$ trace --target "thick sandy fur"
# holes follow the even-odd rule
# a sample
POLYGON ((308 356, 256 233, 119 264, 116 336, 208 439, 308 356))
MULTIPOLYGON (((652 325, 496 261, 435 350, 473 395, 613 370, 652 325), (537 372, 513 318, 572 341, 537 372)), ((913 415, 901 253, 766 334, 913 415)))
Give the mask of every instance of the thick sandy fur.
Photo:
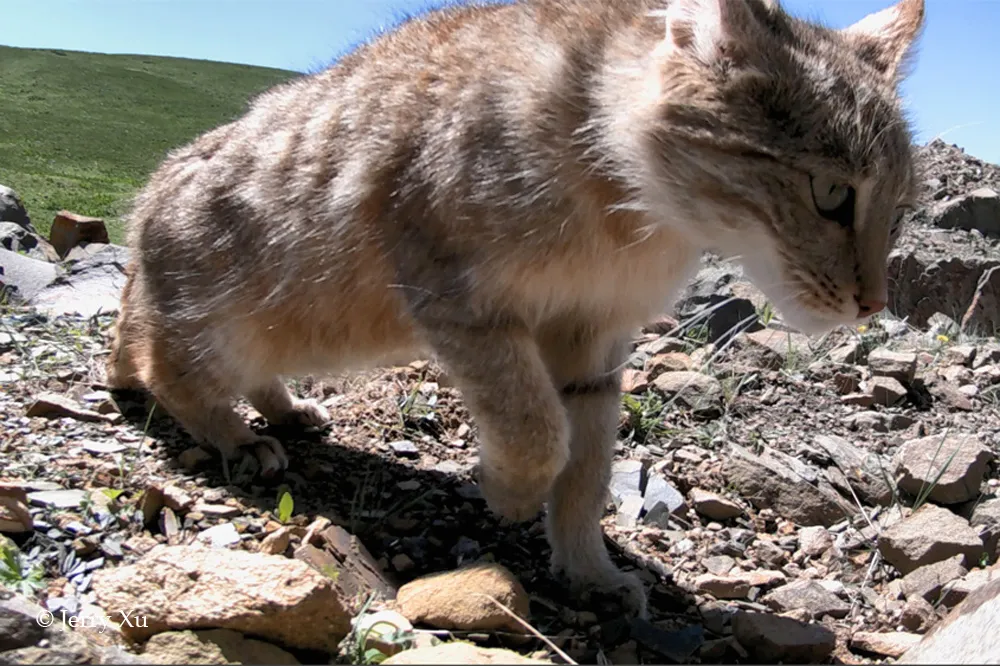
POLYGON ((752 0, 525 0, 510 6, 450 8, 415 19, 350 54, 327 71, 278 87, 255 100, 246 115, 171 153, 139 196, 130 222, 131 266, 107 371, 112 386, 144 386, 195 438, 231 457, 243 447, 254 451, 268 474, 288 464, 280 442, 256 435, 233 411, 231 400, 244 395, 270 421, 321 424, 329 417, 321 407, 290 396, 281 378, 374 364, 431 350, 454 376, 480 429, 482 490, 492 509, 512 519, 529 519, 547 502, 553 565, 577 587, 620 591, 630 612, 643 613, 645 598, 639 581, 618 571, 606 554, 600 528, 618 413, 618 377, 631 331, 664 310, 705 249, 740 255, 760 287, 807 327, 818 330, 856 319, 858 298, 877 299, 884 290, 892 213, 912 195, 909 135, 896 98, 898 67, 922 23, 922 2, 910 0, 853 31, 835 32, 788 18, 774 2, 752 0), (833 175, 859 188, 857 223, 847 230, 819 216, 809 196, 809 175, 833 175))

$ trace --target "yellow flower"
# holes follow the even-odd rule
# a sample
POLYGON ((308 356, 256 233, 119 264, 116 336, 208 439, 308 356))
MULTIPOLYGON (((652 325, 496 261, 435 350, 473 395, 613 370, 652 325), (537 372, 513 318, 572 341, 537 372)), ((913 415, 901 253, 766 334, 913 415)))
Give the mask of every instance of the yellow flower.
POLYGON ((942 334, 938 334, 936 337, 937 341, 941 343, 946 343, 949 341, 949 337, 946 335, 942 334))
POLYGON ((857 329, 858 332, 863 334, 868 331, 868 326, 866 325, 859 325, 857 329))

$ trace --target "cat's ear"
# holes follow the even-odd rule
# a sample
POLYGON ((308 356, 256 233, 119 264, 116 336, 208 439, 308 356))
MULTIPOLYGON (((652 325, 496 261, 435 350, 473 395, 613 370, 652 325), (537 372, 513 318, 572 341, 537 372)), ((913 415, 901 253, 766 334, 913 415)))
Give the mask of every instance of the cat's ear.
POLYGON ((842 31, 847 38, 854 43, 858 56, 872 66, 887 78, 895 82, 900 78, 901 68, 923 26, 925 13, 924 0, 901 0, 896 5, 870 15, 842 31))
MULTIPOLYGON (((683 53, 708 67, 727 55, 727 45, 748 41, 751 34, 758 26, 747 1, 755 0, 672 0, 666 9, 656 12, 657 16, 663 17, 666 23, 666 34, 659 51, 665 54, 683 53)), ((765 0, 765 4, 774 4, 778 0, 765 0)))

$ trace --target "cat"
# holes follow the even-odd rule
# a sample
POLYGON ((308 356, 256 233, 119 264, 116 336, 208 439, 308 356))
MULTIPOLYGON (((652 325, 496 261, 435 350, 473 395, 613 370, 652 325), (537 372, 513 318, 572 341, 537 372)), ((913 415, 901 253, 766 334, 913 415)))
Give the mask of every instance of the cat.
POLYGON ((665 311, 707 250, 739 259, 752 279, 800 331, 817 333, 860 321, 884 308, 887 298, 886 259, 916 193, 911 136, 898 91, 924 21, 923 0, 905 0, 839 31, 789 16, 776 0, 523 0, 512 4, 448 7, 416 18, 354 50, 327 70, 280 85, 254 100, 245 115, 171 152, 136 198, 130 221, 131 259, 107 368, 109 386, 146 389, 196 440, 228 457, 252 450, 266 475, 278 474, 289 462, 280 442, 252 431, 230 404, 242 395, 271 423, 323 425, 331 418, 321 405, 292 396, 281 378, 359 368, 430 351, 454 380, 479 429, 479 486, 492 511, 514 521, 532 519, 545 506, 552 569, 578 594, 606 592, 630 615, 646 616, 646 595, 640 580, 611 561, 600 529, 620 408, 619 381, 633 331, 665 311))

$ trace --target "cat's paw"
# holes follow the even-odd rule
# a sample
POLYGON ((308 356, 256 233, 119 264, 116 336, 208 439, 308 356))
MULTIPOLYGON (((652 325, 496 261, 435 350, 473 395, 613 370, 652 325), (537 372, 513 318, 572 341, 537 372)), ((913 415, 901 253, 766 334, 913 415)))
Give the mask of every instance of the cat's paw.
POLYGON ((490 510, 501 517, 514 522, 523 522, 536 517, 541 511, 550 491, 554 479, 531 483, 524 480, 508 479, 502 475, 480 468, 478 481, 480 490, 490 510))
POLYGON ((590 573, 583 575, 575 574, 570 570, 554 565, 552 569, 553 575, 567 586, 572 597, 589 608, 598 609, 614 614, 620 614, 630 618, 648 619, 647 595, 641 579, 635 574, 623 572, 612 566, 598 574, 590 573))
POLYGON ((314 400, 301 399, 294 402, 292 410, 287 414, 283 420, 286 424, 307 427, 323 428, 331 422, 331 417, 328 411, 324 407, 314 400))
POLYGON ((271 479, 283 473, 288 467, 289 461, 286 453, 281 443, 276 438, 265 436, 260 436, 243 446, 250 448, 259 464, 261 477, 265 479, 271 479))

